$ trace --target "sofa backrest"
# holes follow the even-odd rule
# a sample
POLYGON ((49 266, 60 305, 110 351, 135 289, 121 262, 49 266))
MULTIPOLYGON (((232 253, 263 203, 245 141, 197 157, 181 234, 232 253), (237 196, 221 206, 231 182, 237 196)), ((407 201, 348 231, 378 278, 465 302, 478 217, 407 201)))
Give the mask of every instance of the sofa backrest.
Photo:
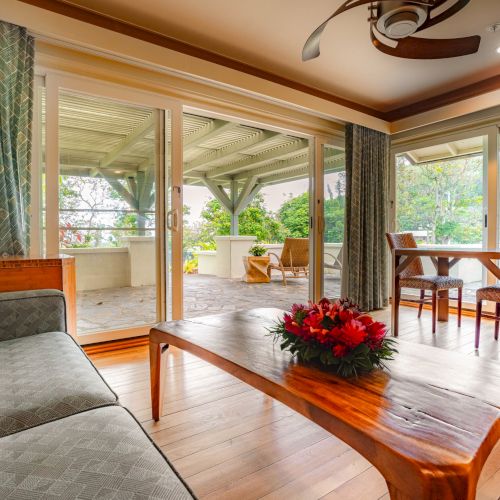
POLYGON ((47 332, 56 331, 67 332, 66 307, 64 293, 58 290, 28 290, 30 291, 7 292, 0 293, 0 341, 2 341, 34 335, 47 332))

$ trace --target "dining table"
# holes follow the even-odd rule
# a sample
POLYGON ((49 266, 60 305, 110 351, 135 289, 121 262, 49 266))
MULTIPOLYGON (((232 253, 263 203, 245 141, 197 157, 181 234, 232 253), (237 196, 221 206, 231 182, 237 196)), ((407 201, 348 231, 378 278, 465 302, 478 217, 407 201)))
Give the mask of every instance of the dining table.
MULTIPOLYGON (((492 274, 495 279, 500 280, 500 269, 495 261, 500 260, 500 249, 485 249, 420 246, 416 248, 396 248, 392 250, 392 304, 391 329, 393 336, 398 336, 399 324, 399 301, 394 300, 399 283, 401 273, 417 258, 428 257, 434 265, 437 274, 443 276, 448 276, 451 269, 462 259, 474 259, 480 262, 483 267, 492 274)), ((439 290, 437 300, 437 317, 438 321, 448 321, 449 313, 449 290, 439 290)))

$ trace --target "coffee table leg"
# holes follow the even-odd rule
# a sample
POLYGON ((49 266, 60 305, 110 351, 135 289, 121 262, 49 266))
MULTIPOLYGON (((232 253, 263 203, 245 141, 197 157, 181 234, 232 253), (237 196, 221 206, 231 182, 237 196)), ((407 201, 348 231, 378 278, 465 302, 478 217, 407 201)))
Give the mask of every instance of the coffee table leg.
POLYGON ((389 495, 391 500, 411 500, 411 497, 404 493, 388 482, 387 483, 388 488, 389 492, 389 495))
POLYGON ((163 369, 164 361, 162 357, 163 352, 168 348, 168 344, 152 342, 150 339, 149 349, 150 355, 150 372, 151 390, 152 412, 152 417, 156 422, 160 419, 163 406, 163 401, 164 385, 163 381, 164 371, 163 369))
POLYGON ((387 481, 386 482, 389 492, 390 500, 415 500, 415 498, 425 500, 429 499, 450 500, 475 500, 476 496, 477 481, 471 481, 469 477, 462 477, 462 480, 461 484, 452 486, 453 481, 448 484, 445 479, 443 482, 439 481, 433 484, 427 484, 427 487, 418 495, 409 495, 387 481))

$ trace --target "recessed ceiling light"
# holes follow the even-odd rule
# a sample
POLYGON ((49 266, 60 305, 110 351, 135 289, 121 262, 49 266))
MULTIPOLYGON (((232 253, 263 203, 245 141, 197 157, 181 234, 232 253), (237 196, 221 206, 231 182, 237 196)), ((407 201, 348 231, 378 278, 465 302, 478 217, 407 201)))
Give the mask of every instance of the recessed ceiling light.
POLYGON ((500 45, 496 50, 496 52, 500 54, 500 45))

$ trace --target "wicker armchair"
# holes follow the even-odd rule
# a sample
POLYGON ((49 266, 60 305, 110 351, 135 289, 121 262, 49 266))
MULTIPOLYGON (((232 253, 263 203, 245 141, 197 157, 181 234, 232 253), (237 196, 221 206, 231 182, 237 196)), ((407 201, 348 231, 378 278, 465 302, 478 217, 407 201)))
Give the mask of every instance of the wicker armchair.
POLYGON ((284 244, 280 257, 271 251, 267 254, 274 257, 278 262, 271 261, 267 271, 270 278, 272 270, 278 270, 282 273, 283 285, 286 286, 287 272, 289 278, 308 277, 309 271, 309 238, 286 238, 284 244))
MULTIPOLYGON (((461 327, 462 296, 463 280, 449 276, 431 275, 424 275, 423 265, 419 256, 406 268, 400 274, 399 286, 393 298, 393 305, 398 311, 401 294, 401 288, 420 289, 420 300, 415 301, 419 304, 418 318, 421 317, 422 309, 424 304, 430 301, 432 305, 432 333, 435 333, 436 327, 437 299, 437 293, 442 290, 458 289, 458 326, 461 327), (426 289, 431 291, 431 297, 426 297, 425 293, 426 289)), ((386 237, 391 251, 396 248, 418 248, 412 233, 386 233, 386 237)))
POLYGON ((341 247, 337 256, 327 252, 323 253, 325 257, 323 266, 328 269, 337 270, 341 272, 342 271, 343 263, 343 247, 341 247), (327 261, 326 257, 329 257, 329 261, 327 261))

